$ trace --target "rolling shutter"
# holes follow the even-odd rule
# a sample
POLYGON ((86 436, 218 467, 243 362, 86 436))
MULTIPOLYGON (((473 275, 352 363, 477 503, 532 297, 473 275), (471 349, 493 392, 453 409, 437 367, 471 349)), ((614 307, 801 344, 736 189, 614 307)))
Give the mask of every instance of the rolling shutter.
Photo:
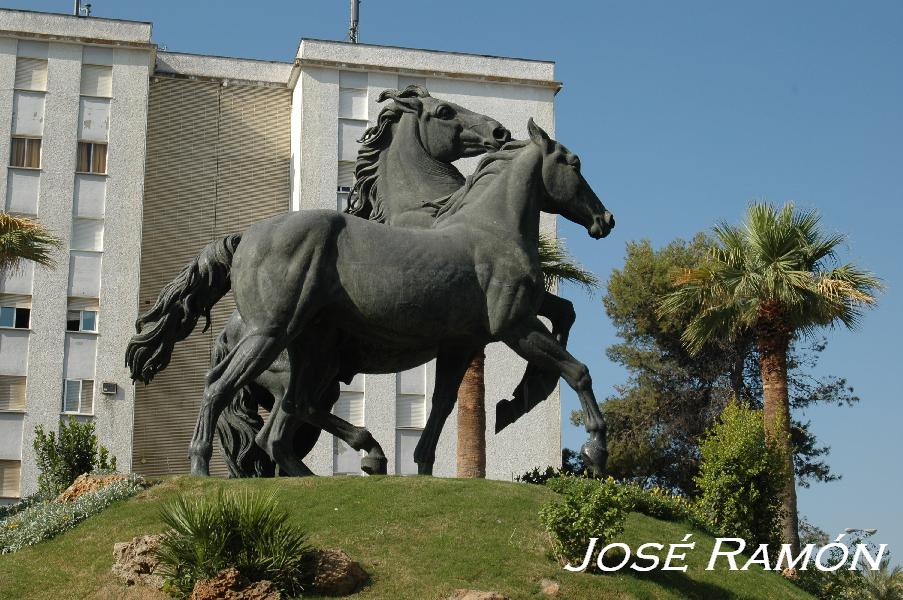
POLYGON ((108 66, 92 65, 83 65, 81 75, 81 85, 80 94, 88 96, 110 97, 112 94, 112 67, 108 66))
POLYGON ((20 493, 21 467, 21 462, 16 460, 0 460, 0 497, 7 498, 20 498, 20 493))
POLYGON ((16 376, 0 375, 0 411, 24 411, 26 398, 26 376, 16 376))
POLYGON ((364 398, 363 394, 356 392, 341 392, 338 400, 333 408, 333 414, 355 426, 363 427, 365 422, 364 413, 364 398))
POLYGON ((16 69, 14 83, 14 88, 22 90, 42 91, 46 91, 47 87, 47 60, 31 58, 18 57, 16 61, 16 69))

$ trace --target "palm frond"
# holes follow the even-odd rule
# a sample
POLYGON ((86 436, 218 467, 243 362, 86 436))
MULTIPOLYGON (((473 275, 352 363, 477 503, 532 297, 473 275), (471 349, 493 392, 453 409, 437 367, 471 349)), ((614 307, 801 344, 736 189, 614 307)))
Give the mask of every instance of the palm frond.
POLYGON ((765 201, 749 204, 743 223, 739 226, 721 223, 713 227, 718 243, 706 264, 672 274, 677 289, 662 300, 658 310, 661 316, 691 310, 696 316, 682 338, 689 350, 701 348, 703 343, 715 337, 730 338, 742 330, 755 326, 758 307, 766 303, 778 305, 790 330, 805 333, 815 328, 839 323, 850 328, 856 327, 864 309, 874 304, 884 284, 876 276, 849 264, 827 269, 822 263, 835 257, 836 248, 846 239, 842 234, 827 234, 820 230, 821 219, 816 210, 797 210, 791 202, 779 208, 765 201))
POLYGON ((540 266, 544 277, 546 289, 550 289, 556 284, 562 282, 574 283, 583 288, 587 293, 591 293, 601 285, 598 277, 574 259, 568 252, 563 240, 544 234, 540 234, 539 243, 539 256, 540 266))
POLYGON ((55 263, 51 252, 61 245, 61 240, 40 224, 32 219, 0 212, 0 273, 4 273, 18 268, 22 260, 30 260, 40 265, 49 267, 55 263))

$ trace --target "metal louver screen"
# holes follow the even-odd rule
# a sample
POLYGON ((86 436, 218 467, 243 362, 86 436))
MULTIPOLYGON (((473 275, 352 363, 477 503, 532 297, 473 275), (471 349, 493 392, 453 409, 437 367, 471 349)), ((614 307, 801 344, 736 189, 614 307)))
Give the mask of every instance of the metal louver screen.
POLYGON ((0 411, 24 411, 26 398, 26 377, 22 376, 14 376, 0 375, 0 411))
MULTIPOLYGON (((291 93, 289 89, 236 84, 223 88, 218 83, 157 77, 151 80, 149 96, 147 152, 139 307, 142 313, 152 306, 160 289, 169 281, 214 238, 241 231, 255 221, 289 210, 290 117, 291 93)), ((193 334, 176 346, 170 365, 148 386, 137 386, 133 440, 133 471, 150 476, 189 472, 187 453, 201 401, 213 343, 235 306, 230 292, 212 310, 212 327, 204 334, 200 323, 193 334)), ((227 475, 216 445, 210 474, 227 475)))
POLYGON ((18 57, 16 61, 16 67, 14 83, 14 89, 41 91, 46 91, 47 87, 47 60, 21 57, 18 57))

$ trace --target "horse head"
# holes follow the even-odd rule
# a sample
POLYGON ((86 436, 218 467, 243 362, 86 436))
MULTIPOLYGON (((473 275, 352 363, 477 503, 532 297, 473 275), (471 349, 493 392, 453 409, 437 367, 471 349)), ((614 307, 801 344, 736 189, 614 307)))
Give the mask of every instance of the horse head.
POLYGON ((497 121, 484 115, 474 112, 452 102, 432 97, 427 90, 419 86, 413 85, 402 91, 394 90, 384 90, 379 97, 379 102, 392 98, 397 109, 416 118, 421 143, 425 151, 434 159, 450 163, 460 158, 478 155, 488 151, 497 150, 510 139, 510 132, 497 121))
POLYGON ((580 161, 578 157, 557 141, 551 139, 531 118, 528 122, 529 139, 542 150, 542 179, 546 202, 542 210, 555 214, 559 214, 571 221, 586 227, 591 237, 597 239, 607 236, 615 224, 614 217, 605 207, 580 172, 580 161))

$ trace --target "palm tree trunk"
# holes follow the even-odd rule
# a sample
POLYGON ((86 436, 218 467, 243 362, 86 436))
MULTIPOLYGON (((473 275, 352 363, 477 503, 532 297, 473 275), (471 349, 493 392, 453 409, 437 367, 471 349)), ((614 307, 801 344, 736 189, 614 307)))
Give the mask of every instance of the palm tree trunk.
POLYGON ((484 371, 485 359, 485 352, 482 348, 472 359, 458 392, 457 445, 457 477, 466 478, 485 478, 486 460, 485 432, 486 428, 484 371))
POLYGON ((782 542, 791 545, 794 555, 798 554, 800 545, 798 526, 797 500, 790 428, 790 413, 788 389, 787 354, 789 345, 790 335, 782 323, 769 319, 760 321, 758 332, 758 347, 764 399, 764 429, 767 442, 779 451, 783 465, 784 488, 781 500, 782 542))

